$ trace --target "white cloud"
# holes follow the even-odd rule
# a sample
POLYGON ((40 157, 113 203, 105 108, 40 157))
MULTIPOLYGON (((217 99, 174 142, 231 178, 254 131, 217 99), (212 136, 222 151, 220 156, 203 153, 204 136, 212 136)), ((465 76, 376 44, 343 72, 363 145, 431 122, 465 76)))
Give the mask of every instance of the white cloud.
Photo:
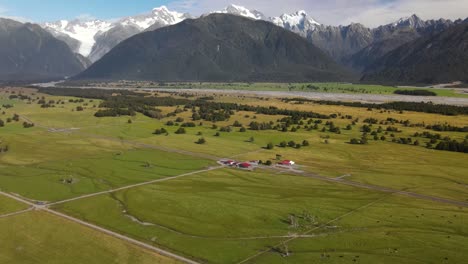
POLYGON ((351 0, 331 0, 327 1, 319 0, 257 0, 255 1, 247 0, 177 0, 168 6, 179 11, 189 12, 195 15, 199 15, 211 11, 221 9, 231 3, 242 5, 251 9, 256 9, 264 13, 268 16, 277 16, 283 13, 290 13, 300 10, 305 10, 318 21, 324 24, 336 25, 356 22, 364 24, 371 27, 395 21, 402 17, 406 17, 415 14, 424 19, 432 19, 445 18, 450 19, 467 18, 468 0, 351 0))

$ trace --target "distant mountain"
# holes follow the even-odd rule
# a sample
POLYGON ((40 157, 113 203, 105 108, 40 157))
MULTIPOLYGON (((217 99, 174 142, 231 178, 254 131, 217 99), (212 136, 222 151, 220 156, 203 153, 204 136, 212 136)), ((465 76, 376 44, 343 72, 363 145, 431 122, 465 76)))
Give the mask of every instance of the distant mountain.
POLYGON ((0 80, 4 81, 29 80, 33 81, 58 78, 75 75, 84 69, 85 60, 82 60, 73 53, 65 42, 59 40, 38 25, 28 23, 24 24, 12 20, 0 18, 0 80))
POLYGON ((431 20, 425 21, 416 16, 415 14, 410 17, 401 19, 397 22, 379 27, 371 30, 373 40, 371 44, 363 49, 347 58, 343 58, 343 62, 355 69, 361 71, 389 52, 407 43, 422 37, 441 32, 458 23, 460 23, 442 19, 438 20, 431 20))
POLYGON ((112 23, 107 21, 97 20, 86 21, 76 20, 71 21, 63 20, 51 23, 46 23, 41 25, 55 36, 69 44, 73 51, 87 57, 90 61, 95 62, 119 43, 124 40, 134 35, 149 29, 152 30, 165 26, 176 24, 191 16, 191 15, 170 11, 164 6, 154 9, 149 13, 124 18, 112 23))
MULTIPOLYGON (((302 36, 324 51, 337 62, 360 71, 388 52, 414 39, 443 30, 452 25, 452 21, 444 19, 424 21, 415 15, 401 19, 393 23, 372 29, 356 23, 344 26, 329 26, 319 23, 304 11, 300 11, 290 14, 283 14, 277 17, 268 17, 259 11, 250 9, 237 5, 230 5, 223 9, 209 13, 219 13, 236 15, 258 20, 268 21, 302 36)), ((62 21, 44 24, 44 27, 61 40, 66 42, 74 52, 80 53, 94 63, 119 43, 128 38, 144 31, 152 31, 160 28, 178 23, 193 16, 187 14, 171 11, 163 5, 145 14, 124 18, 112 23, 98 20, 88 21, 62 21)))
POLYGON ((351 79, 351 75, 339 66, 319 49, 314 46, 298 35, 265 21, 249 19, 243 17, 225 14, 214 14, 197 19, 189 19, 175 25, 136 35, 118 45, 101 59, 77 77, 77 79, 120 79, 174 81, 305 81, 339 81, 351 79))
POLYGON ((419 38, 393 50, 377 60, 365 70, 363 81, 373 82, 429 84, 457 81, 468 81, 468 24, 464 23, 450 27, 442 32, 419 38))

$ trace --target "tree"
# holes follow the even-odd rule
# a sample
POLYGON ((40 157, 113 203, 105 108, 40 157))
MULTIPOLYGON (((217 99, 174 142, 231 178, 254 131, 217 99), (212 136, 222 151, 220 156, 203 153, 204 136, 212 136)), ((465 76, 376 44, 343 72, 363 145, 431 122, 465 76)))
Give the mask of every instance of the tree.
POLYGON ((185 121, 184 120, 182 117, 178 117, 176 120, 176 122, 180 123, 185 121))
POLYGON ((279 146, 283 148, 285 148, 287 146, 287 142, 285 141, 281 141, 283 142, 280 142, 279 146))
POLYGON ((273 143, 268 143, 266 147, 269 151, 270 150, 274 148, 274 147, 273 143))
POLYGON ((196 143, 197 144, 205 144, 206 142, 205 138, 201 137, 203 138, 199 138, 196 143))
POLYGON ((129 124, 132 124, 132 120, 130 119, 129 118, 127 123, 129 124))
POLYGON ((220 135, 219 131, 218 133, 217 131, 214 136, 217 137, 221 136, 220 135))
POLYGON ((297 144, 293 141, 289 141, 288 144, 289 147, 295 147, 296 145, 297 144))
POLYGON ((181 127, 179 127, 177 131, 176 130, 175 134, 186 134, 186 132, 185 128, 181 127))
POLYGON ((269 160, 268 159, 265 163, 266 166, 271 166, 272 164, 273 163, 269 160))
POLYGON ((246 128, 245 127, 241 127, 239 131, 240 132, 244 133, 245 131, 246 133, 246 128))
POLYGON ((249 140, 249 142, 253 143, 255 141, 254 137, 250 137, 249 140))
POLYGON ((82 111, 85 109, 81 106, 77 106, 76 109, 76 111, 82 111))
POLYGON ((238 121, 236 120, 233 124, 234 127, 242 127, 242 124, 238 121))
POLYGON ((0 127, 4 127, 5 126, 5 122, 4 121, 0 119, 0 127))
POLYGON ((309 142, 306 140, 305 139, 302 143, 302 146, 309 146, 309 142))

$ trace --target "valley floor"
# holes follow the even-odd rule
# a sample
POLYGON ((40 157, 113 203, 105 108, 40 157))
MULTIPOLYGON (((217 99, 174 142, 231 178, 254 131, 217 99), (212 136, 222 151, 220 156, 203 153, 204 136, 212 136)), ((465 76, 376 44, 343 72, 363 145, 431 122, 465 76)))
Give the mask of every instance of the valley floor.
POLYGON ((181 105, 157 106, 159 118, 151 118, 137 112, 134 116, 94 117, 96 111, 105 109, 102 99, 43 94, 33 88, 0 89, 0 118, 5 123, 0 132, 0 162, 0 263, 325 263, 462 263, 468 256, 464 249, 468 242, 468 166, 466 153, 437 150, 433 147, 448 137, 459 142, 467 139, 468 115, 447 116, 431 113, 374 109, 282 100, 285 94, 199 90, 166 91, 153 90, 143 95, 148 98, 194 100, 201 98, 207 102, 242 104, 248 106, 271 106, 301 113, 317 113, 334 118, 304 118, 290 121, 287 115, 233 110, 228 119, 218 121, 192 120, 200 108, 181 105), (220 164, 220 160, 235 160, 241 162, 262 161, 261 165, 246 169, 220 164), (278 125, 288 124, 286 132, 279 129, 253 130, 253 122, 278 125), (359 137, 371 122, 368 143, 360 145, 350 144, 350 139, 359 137), (426 126, 435 124, 459 127, 461 131, 434 131, 426 126), (275 164, 283 160, 295 160, 294 166, 281 167, 275 164), (440 134, 435 143, 419 134, 427 135, 440 134), (419 144, 403 144, 396 141, 403 138, 419 144), (187 126, 180 132, 181 124, 193 121, 194 126, 187 126), (163 128, 167 133, 154 133, 163 128), (294 145, 282 146, 283 141, 294 145), (203 137, 204 143, 196 144, 203 137))

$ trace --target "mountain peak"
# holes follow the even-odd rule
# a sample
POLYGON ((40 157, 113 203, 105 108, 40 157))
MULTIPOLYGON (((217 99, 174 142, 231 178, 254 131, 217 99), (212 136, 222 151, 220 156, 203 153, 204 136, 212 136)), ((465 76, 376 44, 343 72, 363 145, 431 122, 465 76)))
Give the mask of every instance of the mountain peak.
POLYGON ((319 26, 320 24, 312 18, 308 16, 307 12, 303 10, 300 10, 292 14, 284 14, 278 17, 271 18, 271 21, 275 24, 279 26, 298 33, 305 34, 309 31, 312 31, 316 29, 316 26, 319 26))
POLYGON ((169 12, 169 8, 168 10, 167 6, 163 5, 162 6, 154 8, 153 7, 153 11, 159 12, 163 11, 161 12, 169 12))
POLYGON ((304 10, 300 10, 296 12, 296 14, 302 16, 306 17, 307 16, 307 12, 304 10))
POLYGON ((395 23, 394 24, 395 27, 408 27, 417 29, 418 28, 424 27, 425 22, 419 17, 415 14, 414 14, 409 17, 402 18, 400 19, 395 23))
POLYGON ((256 10, 251 10, 243 6, 236 5, 234 4, 230 4, 230 5, 223 9, 223 10, 212 12, 213 13, 220 13, 231 14, 246 17, 257 20, 267 20, 266 16, 262 13, 256 10))

